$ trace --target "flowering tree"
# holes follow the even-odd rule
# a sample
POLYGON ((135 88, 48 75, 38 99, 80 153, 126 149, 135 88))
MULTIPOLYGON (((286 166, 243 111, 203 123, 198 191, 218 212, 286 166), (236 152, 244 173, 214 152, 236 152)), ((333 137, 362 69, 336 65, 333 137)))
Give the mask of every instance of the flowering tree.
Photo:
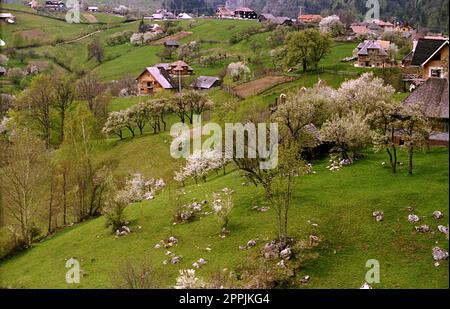
POLYGON ((223 236, 229 233, 228 226, 231 212, 234 206, 232 198, 234 191, 228 188, 224 188, 221 193, 214 193, 213 198, 212 207, 214 212, 217 216, 221 222, 222 226, 221 227, 221 232, 223 236))
POLYGON ((365 73, 357 79, 347 81, 342 84, 336 93, 332 112, 340 115, 341 116, 351 111, 356 111, 360 113, 364 116, 366 116, 373 112, 378 106, 380 102, 390 102, 395 91, 395 90, 392 86, 383 84, 385 83, 381 78, 375 77, 373 73, 365 73))
POLYGON ((226 159, 225 160, 223 154, 213 150, 197 150, 191 155, 186 159, 186 163, 176 174, 174 178, 177 181, 182 183, 187 179, 192 177, 197 184, 199 178, 206 182, 206 178, 209 172, 212 171, 221 169, 229 163, 229 160, 226 159))
POLYGON ((250 70, 244 63, 240 62, 235 62, 237 63, 230 63, 227 69, 227 73, 235 82, 241 80, 245 78, 249 75, 251 71, 250 70))
POLYGON ((407 107, 402 112, 402 124, 400 130, 400 136, 404 143, 403 147, 407 149, 409 158, 409 164, 408 171, 409 175, 413 175, 413 157, 415 149, 424 147, 427 143, 431 132, 431 127, 427 117, 425 116, 422 103, 418 103, 407 107))
POLYGON ((337 116, 333 117, 331 120, 327 120, 323 125, 321 131, 321 139, 327 142, 331 142, 336 145, 335 150, 341 153, 343 159, 353 159, 349 156, 349 152, 355 154, 357 150, 367 145, 371 140, 371 133, 365 117, 354 111, 341 117, 337 116))
POLYGON ((122 141, 123 137, 123 129, 125 128, 125 124, 126 122, 125 117, 128 115, 123 111, 114 111, 116 112, 111 112, 108 117, 102 130, 102 131, 105 135, 109 135, 113 134, 118 136, 122 141))

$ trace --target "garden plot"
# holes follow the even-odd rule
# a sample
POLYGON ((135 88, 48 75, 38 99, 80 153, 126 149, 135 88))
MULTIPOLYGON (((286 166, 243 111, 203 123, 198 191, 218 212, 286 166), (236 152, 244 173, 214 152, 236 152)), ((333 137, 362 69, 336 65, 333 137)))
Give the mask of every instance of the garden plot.
POLYGON ((266 77, 242 84, 235 87, 233 89, 237 96, 244 99, 254 95, 257 95, 273 87, 283 83, 290 82, 294 80, 294 78, 285 76, 266 76, 266 77))

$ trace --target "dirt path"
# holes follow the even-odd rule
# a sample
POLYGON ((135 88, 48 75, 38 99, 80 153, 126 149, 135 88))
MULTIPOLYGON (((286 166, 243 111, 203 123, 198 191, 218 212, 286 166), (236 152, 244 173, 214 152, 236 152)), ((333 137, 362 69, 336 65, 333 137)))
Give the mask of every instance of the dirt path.
POLYGON ((98 31, 95 31, 91 33, 85 35, 81 37, 71 40, 67 41, 57 44, 58 45, 68 44, 77 42, 89 37, 96 34, 101 32, 101 30, 96 30, 98 31))
POLYGON ((189 32, 183 31, 173 35, 162 38, 151 43, 151 45, 163 45, 166 41, 173 40, 179 40, 192 34, 192 32, 189 32))
POLYGON ((236 86, 233 89, 236 94, 240 97, 244 99, 249 97, 255 95, 259 94, 275 86, 283 83, 292 81, 293 79, 292 77, 282 76, 267 76, 260 79, 255 80, 247 83, 236 86))

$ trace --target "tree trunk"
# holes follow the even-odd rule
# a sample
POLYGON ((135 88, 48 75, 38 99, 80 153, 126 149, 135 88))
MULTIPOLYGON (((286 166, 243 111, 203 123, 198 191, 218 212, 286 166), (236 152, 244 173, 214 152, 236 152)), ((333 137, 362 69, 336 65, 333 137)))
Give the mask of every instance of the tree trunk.
POLYGON ((63 176, 63 215, 63 226, 66 226, 67 222, 67 172, 65 168, 64 167, 63 176))
POLYGON ((413 156, 414 148, 415 147, 411 146, 409 148, 409 175, 412 175, 413 173, 413 156))
POLYGON ((51 176, 50 185, 50 190, 49 195, 50 193, 49 202, 48 221, 48 234, 51 234, 53 230, 52 228, 52 224, 53 206, 53 200, 54 182, 53 175, 51 176))
POLYGON ((64 139, 64 131, 65 115, 65 110, 61 110, 60 113, 61 120, 60 125, 61 126, 60 131, 60 143, 62 143, 64 139))

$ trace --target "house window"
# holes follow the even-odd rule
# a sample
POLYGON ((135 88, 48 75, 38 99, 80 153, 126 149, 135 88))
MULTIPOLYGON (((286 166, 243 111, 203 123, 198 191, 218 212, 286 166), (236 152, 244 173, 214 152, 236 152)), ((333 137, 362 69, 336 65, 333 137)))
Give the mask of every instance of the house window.
POLYGON ((443 128, 443 132, 448 133, 449 133, 449 122, 447 122, 449 121, 445 122, 443 128))
POLYGON ((442 78, 444 74, 444 69, 442 68, 430 68, 430 77, 437 77, 442 78))

